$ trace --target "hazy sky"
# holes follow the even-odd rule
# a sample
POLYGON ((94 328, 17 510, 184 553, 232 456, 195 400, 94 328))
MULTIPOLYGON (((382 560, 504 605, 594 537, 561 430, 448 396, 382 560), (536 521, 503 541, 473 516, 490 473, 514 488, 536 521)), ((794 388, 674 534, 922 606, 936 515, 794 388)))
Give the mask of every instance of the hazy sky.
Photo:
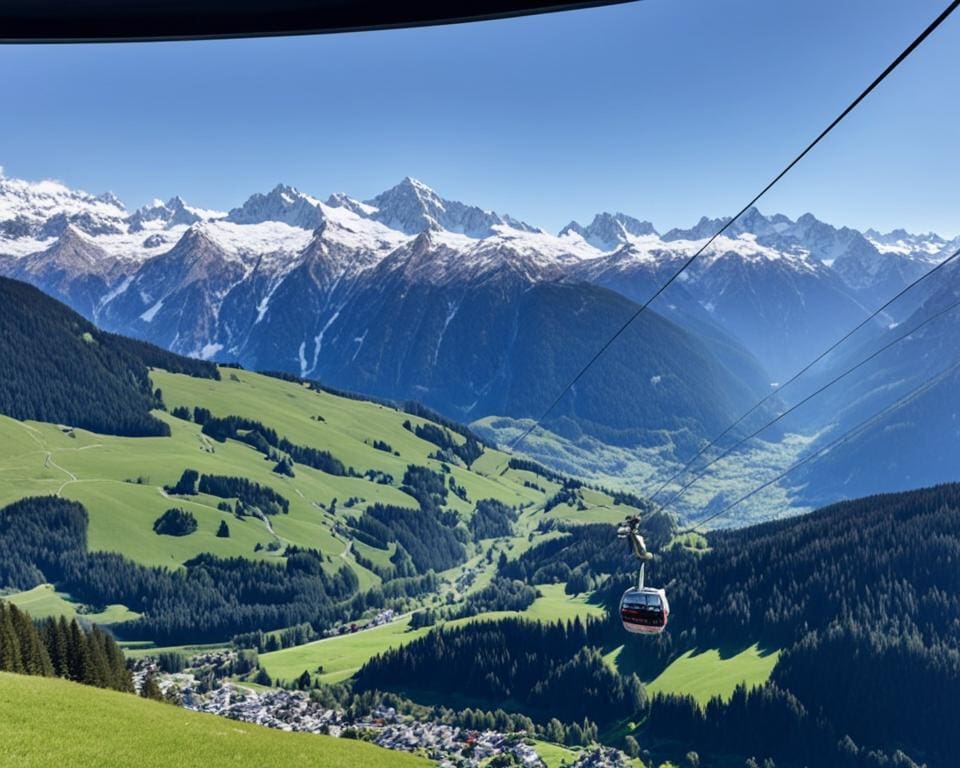
MULTIPOLYGON (((366 199, 411 174, 449 197, 506 212, 553 230, 601 210, 619 210, 652 220, 661 230, 695 221, 701 215, 732 214, 805 144, 947 4, 943 0, 647 0, 626 5, 528 18, 423 29, 260 40, 73 46, 0 47, 4 113, 0 126, 0 163, 11 177, 52 178, 95 192, 112 190, 131 207, 179 193, 198 205, 226 209, 282 180, 321 197, 338 190, 366 199)), ((958 12, 760 206, 795 216, 808 210, 836 224, 960 233, 960 97, 960 17, 958 12)))

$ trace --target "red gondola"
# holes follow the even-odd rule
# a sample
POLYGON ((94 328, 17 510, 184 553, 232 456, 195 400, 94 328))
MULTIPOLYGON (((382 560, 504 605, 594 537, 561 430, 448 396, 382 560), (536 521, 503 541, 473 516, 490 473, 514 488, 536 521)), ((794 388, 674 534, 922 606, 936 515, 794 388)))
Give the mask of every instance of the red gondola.
POLYGON ((620 604, 620 614, 623 627, 628 632, 642 634, 659 634, 666 628, 669 612, 669 605, 665 590, 644 586, 644 572, 646 562, 652 558, 639 531, 640 525, 639 518, 633 517, 626 520, 617 530, 618 537, 629 539, 633 553, 641 562, 637 587, 631 587, 623 594, 620 604))
POLYGON ((647 634, 659 634, 664 630, 667 624, 669 613, 669 604, 664 590, 647 587, 642 589, 630 588, 624 593, 620 605, 620 613, 623 626, 625 630, 632 633, 647 634))

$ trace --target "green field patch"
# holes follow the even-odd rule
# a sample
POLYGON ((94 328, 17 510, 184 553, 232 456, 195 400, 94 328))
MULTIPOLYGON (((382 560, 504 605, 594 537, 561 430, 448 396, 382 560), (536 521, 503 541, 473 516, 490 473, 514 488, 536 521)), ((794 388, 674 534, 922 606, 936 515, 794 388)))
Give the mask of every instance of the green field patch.
POLYGON ((369 658, 390 648, 397 647, 427 633, 427 628, 412 630, 409 626, 409 617, 372 629, 320 640, 307 644, 260 655, 260 663, 274 679, 293 680, 305 670, 315 675, 321 682, 330 683, 339 682, 352 676, 369 658))
POLYGON ((728 700, 737 685, 746 684, 748 688, 766 683, 779 657, 779 650, 763 650, 755 644, 736 652, 725 652, 715 649, 688 651, 676 659, 654 679, 647 683, 647 690, 652 694, 660 692, 693 696, 702 706, 715 695, 728 700))
POLYGON ((70 485, 62 491, 64 496, 82 503, 89 513, 88 545, 90 550, 118 552, 146 565, 164 565, 174 568, 205 551, 225 557, 240 555, 251 558, 270 556, 266 549, 255 554, 256 543, 267 545, 274 538, 257 518, 238 519, 231 513, 218 510, 208 501, 165 497, 156 488, 113 481, 90 481, 70 485), (198 519, 198 531, 181 537, 161 536, 154 532, 152 523, 169 508, 182 508, 192 513, 198 519), (230 531, 229 539, 215 536, 220 522, 226 522, 230 531), (122 504, 123 512, 117 511, 122 504))
POLYGON ((64 616, 69 619, 75 618, 101 625, 107 625, 139 618, 139 614, 122 605, 110 605, 99 611, 86 611, 83 606, 70 600, 69 596, 56 592, 51 584, 42 584, 29 590, 1 596, 3 600, 14 604, 26 611, 35 619, 64 616))
POLYGON ((392 542, 386 550, 371 546, 361 541, 354 539, 351 544, 351 550, 354 550, 364 558, 383 568, 388 569, 394 567, 389 558, 396 552, 396 543, 392 542))
POLYGON ((573 764, 576 760, 578 756, 578 751, 556 744, 539 740, 534 740, 534 749, 544 762, 548 768, 559 768, 563 764, 573 764))
POLYGON ((541 595, 523 614, 531 618, 546 622, 560 620, 567 621, 579 616, 582 620, 590 617, 601 618, 606 610, 600 605, 589 602, 590 596, 586 594, 571 596, 564 593, 565 584, 537 585, 541 595))
POLYGON ((305 768, 414 768, 428 765, 428 761, 406 753, 386 750, 363 742, 309 734, 289 733, 200 713, 126 694, 85 686, 63 680, 22 676, 0 673, 0 765, 21 768, 47 768, 55 764, 77 768, 126 768, 133 765, 143 768, 222 768, 238 766, 296 765, 305 768))

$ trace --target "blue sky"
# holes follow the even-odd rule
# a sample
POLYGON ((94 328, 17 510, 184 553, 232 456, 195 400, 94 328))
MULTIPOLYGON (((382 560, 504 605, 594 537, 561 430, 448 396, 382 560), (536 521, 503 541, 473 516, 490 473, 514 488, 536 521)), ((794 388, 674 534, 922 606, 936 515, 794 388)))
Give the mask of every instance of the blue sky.
MULTIPOLYGON (((331 36, 207 42, 0 48, 0 69, 5 75, 5 119, 0 120, 0 163, 11 177, 54 178, 95 192, 113 190, 131 207, 176 193, 199 205, 226 209, 282 180, 322 197, 335 190, 366 198, 412 174, 447 196, 503 211, 553 230, 601 210, 620 210, 651 220, 661 229, 735 211, 804 145, 947 4, 944 0, 649 0, 614 7, 476 24, 331 36)), ((960 24, 958 13, 760 205, 795 216, 809 210, 837 224, 960 233, 960 153, 958 149, 960 24)))

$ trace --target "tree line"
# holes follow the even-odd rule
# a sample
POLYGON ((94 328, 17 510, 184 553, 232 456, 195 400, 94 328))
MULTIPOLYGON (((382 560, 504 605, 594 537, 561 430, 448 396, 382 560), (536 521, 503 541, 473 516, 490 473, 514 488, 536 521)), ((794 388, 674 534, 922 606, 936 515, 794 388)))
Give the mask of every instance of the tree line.
POLYGON ((355 536, 365 543, 379 549, 387 549, 392 541, 397 543, 397 554, 402 551, 404 555, 395 555, 398 564, 404 556, 409 558, 416 573, 425 573, 430 570, 442 571, 461 563, 466 557, 466 551, 456 529, 443 524, 433 510, 413 509, 377 503, 368 507, 360 517, 353 520, 352 525, 355 536))
POLYGON ((413 426, 409 420, 405 420, 402 427, 412 432, 419 438, 438 446, 441 452, 441 458, 446 459, 450 456, 456 456, 469 468, 483 453, 483 446, 472 434, 468 434, 463 443, 457 442, 447 430, 429 422, 413 426))
POLYGON ((65 617, 47 619, 41 622, 34 622, 28 613, 5 601, 0 601, 0 671, 48 677, 58 676, 83 684, 129 692, 134 690, 123 653, 110 635, 96 627, 86 628, 73 619, 68 622, 65 617))
POLYGON ((469 594, 462 605, 451 614, 451 618, 462 618, 487 612, 502 611, 522 611, 529 607, 541 595, 536 588, 518 580, 512 580, 497 576, 485 587, 469 594))
POLYGON ((496 499, 484 499, 477 502, 468 527, 475 541, 488 538, 508 537, 513 535, 513 524, 518 520, 518 514, 515 508, 511 507, 496 499))
POLYGON ((201 432, 220 442, 224 442, 228 439, 234 439, 248 444, 271 460, 279 461, 283 452, 293 461, 336 476, 359 476, 356 470, 347 466, 328 451, 308 446, 297 445, 285 437, 278 435, 275 429, 267 426, 256 420, 234 415, 223 417, 215 417, 206 408, 194 408, 194 420, 202 426, 201 432))
POLYGON ((190 496, 203 493, 225 499, 237 498, 241 504, 235 511, 239 515, 245 506, 258 508, 263 514, 289 513, 289 500, 271 488, 246 478, 203 474, 193 469, 186 468, 177 483, 172 486, 165 486, 165 490, 170 494, 190 496))

